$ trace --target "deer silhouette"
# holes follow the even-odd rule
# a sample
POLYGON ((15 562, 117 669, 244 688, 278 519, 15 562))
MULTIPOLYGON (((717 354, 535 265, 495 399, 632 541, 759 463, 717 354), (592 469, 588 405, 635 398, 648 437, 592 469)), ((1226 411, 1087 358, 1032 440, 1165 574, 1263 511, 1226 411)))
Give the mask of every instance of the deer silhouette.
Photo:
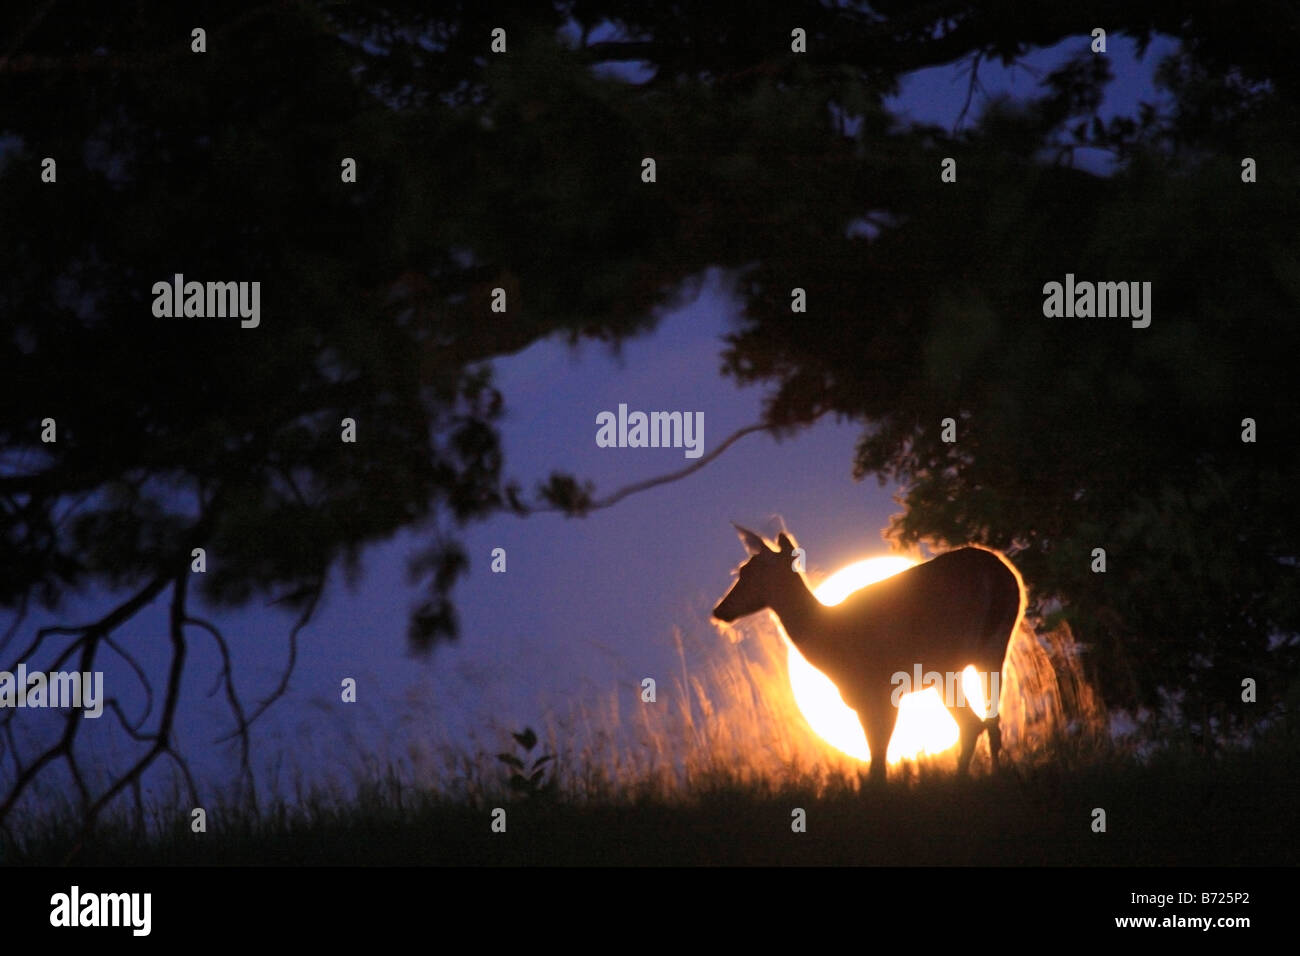
MULTIPOLYGON (((795 542, 783 532, 773 550, 757 533, 735 526, 752 557, 741 566, 736 582, 712 613, 726 624, 766 608, 775 612, 788 636, 808 661, 836 684, 846 705, 858 713, 871 753, 871 779, 883 782, 887 775, 885 755, 897 718, 894 675, 930 671, 959 675, 970 664, 997 689, 1010 639, 1025 609, 1025 595, 1019 574, 1000 553, 975 546, 953 550, 859 590, 834 607, 821 605, 794 564, 795 542)), ((960 730, 959 774, 966 775, 980 733, 987 731, 993 768, 997 769, 1002 740, 996 700, 987 719, 962 699, 944 701, 960 730)))

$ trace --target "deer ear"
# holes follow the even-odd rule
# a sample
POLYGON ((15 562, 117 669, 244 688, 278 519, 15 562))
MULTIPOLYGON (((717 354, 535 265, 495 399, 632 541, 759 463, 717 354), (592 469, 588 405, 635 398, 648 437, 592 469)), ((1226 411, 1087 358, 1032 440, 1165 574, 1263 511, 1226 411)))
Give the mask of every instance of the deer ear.
POLYGON ((756 554, 762 553, 770 550, 760 536, 733 523, 733 527, 735 527, 742 542, 751 553, 756 554))
POLYGON ((793 553, 795 546, 791 538, 783 532, 779 536, 777 542, 781 553, 787 555, 793 553))

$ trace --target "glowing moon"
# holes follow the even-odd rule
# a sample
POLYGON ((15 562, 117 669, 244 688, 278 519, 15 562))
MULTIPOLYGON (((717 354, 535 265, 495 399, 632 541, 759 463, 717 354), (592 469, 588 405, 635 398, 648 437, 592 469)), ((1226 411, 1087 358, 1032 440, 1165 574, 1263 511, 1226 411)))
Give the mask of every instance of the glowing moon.
MULTIPOLYGON (((789 673, 793 695, 803 715, 815 732, 834 747, 864 762, 870 758, 869 748, 856 713, 845 704, 832 681, 807 662, 787 636, 789 673)), ((939 753, 955 745, 960 737, 958 727, 944 706, 937 688, 928 688, 923 691, 904 695, 899 702, 899 717, 886 754, 886 761, 890 764, 925 753, 939 753)), ((907 569, 917 563, 901 556, 886 556, 855 562, 834 573, 816 588, 814 594, 823 605, 835 605, 857 590, 907 569)), ((971 690, 970 679, 975 677, 973 669, 969 669, 962 683, 969 696, 971 690)), ((982 694, 969 698, 982 703, 982 694)))

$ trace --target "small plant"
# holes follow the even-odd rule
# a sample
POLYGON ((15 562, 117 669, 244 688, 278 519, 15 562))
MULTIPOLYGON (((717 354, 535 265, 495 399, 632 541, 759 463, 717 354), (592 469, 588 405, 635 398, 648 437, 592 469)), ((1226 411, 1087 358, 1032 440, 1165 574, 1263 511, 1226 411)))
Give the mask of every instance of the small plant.
POLYGON ((553 774, 547 777, 547 764, 555 759, 555 754, 544 754, 528 763, 529 756, 539 740, 531 727, 525 727, 522 732, 511 734, 523 752, 521 756, 505 753, 498 753, 497 759, 510 768, 509 785, 512 791, 523 794, 527 797, 534 798, 553 792, 556 782, 553 774))

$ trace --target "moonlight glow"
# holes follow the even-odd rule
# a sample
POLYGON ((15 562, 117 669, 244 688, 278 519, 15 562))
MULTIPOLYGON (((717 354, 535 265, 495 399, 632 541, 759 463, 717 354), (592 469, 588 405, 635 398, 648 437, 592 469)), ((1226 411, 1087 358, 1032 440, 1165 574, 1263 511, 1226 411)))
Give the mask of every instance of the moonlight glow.
MULTIPOLYGON (((870 753, 864 733, 855 712, 844 704, 832 681, 806 661, 794 645, 786 638, 789 649, 788 664, 793 695, 803 715, 813 729, 832 746, 860 760, 869 760, 870 753)), ((899 717, 886 754, 887 763, 893 763, 925 753, 939 753, 955 745, 959 738, 959 730, 934 687, 904 695, 899 702, 899 717)), ((813 593, 825 605, 836 605, 854 591, 905 570, 916 563, 898 555, 858 561, 841 569, 822 582, 813 593)), ((972 668, 968 668, 962 685, 972 702, 983 702, 983 696, 970 693, 980 688, 972 668)))

